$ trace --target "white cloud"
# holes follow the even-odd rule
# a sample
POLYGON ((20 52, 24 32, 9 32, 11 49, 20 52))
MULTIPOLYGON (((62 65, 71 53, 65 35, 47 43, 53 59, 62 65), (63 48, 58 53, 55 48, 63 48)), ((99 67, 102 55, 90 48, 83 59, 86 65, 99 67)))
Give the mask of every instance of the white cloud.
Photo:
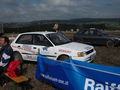
POLYGON ((44 0, 44 4, 45 3, 49 5, 58 6, 75 6, 76 5, 75 0, 44 0))
POLYGON ((43 4, 33 4, 32 9, 34 9, 36 11, 45 11, 43 12, 47 11, 50 11, 51 9, 51 8, 47 6, 48 5, 41 3, 43 4))

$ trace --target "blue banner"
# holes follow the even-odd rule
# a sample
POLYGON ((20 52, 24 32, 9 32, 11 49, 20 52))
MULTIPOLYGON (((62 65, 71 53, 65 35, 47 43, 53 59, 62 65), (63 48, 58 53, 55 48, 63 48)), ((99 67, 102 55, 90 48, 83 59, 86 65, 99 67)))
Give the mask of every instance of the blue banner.
POLYGON ((53 60, 46 58, 41 55, 39 55, 38 58, 38 60, 36 68, 36 78, 40 80, 43 80, 56 86, 59 88, 67 90, 120 90, 120 68, 116 67, 113 67, 101 65, 89 63, 79 61, 75 60, 69 60, 59 61, 53 60))

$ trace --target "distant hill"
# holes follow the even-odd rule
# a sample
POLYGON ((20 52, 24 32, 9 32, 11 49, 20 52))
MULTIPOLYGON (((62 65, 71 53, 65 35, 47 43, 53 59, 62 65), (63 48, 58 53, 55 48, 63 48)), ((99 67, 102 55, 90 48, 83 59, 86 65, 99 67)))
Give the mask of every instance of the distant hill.
POLYGON ((0 24, 42 24, 55 23, 69 23, 73 24, 71 23, 78 24, 120 24, 120 18, 75 18, 75 19, 61 20, 42 20, 27 22, 16 22, 6 23, 0 22, 0 24))

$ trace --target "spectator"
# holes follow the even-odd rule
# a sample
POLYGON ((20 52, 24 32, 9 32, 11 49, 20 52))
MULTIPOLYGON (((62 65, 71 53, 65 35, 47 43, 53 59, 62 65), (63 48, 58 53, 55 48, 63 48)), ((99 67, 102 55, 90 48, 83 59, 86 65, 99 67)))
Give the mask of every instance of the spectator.
POLYGON ((58 32, 59 30, 59 25, 57 24, 55 24, 53 28, 53 31, 58 32))
MULTIPOLYGON (((12 60, 13 60, 13 51, 9 43, 10 42, 8 38, 9 37, 3 36, 1 36, 0 39, 0 48, 1 46, 0 55, 0 77, 4 71, 5 72, 9 62, 12 60)), ((0 84, 1 82, 1 76, 0 78, 0 84)))

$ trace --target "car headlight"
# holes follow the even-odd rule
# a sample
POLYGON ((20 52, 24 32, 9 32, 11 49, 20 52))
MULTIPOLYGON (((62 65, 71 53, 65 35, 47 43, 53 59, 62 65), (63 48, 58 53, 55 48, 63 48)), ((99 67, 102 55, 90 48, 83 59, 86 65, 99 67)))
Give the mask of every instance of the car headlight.
POLYGON ((78 52, 77 55, 79 57, 84 57, 85 53, 84 55, 84 52, 78 52))

